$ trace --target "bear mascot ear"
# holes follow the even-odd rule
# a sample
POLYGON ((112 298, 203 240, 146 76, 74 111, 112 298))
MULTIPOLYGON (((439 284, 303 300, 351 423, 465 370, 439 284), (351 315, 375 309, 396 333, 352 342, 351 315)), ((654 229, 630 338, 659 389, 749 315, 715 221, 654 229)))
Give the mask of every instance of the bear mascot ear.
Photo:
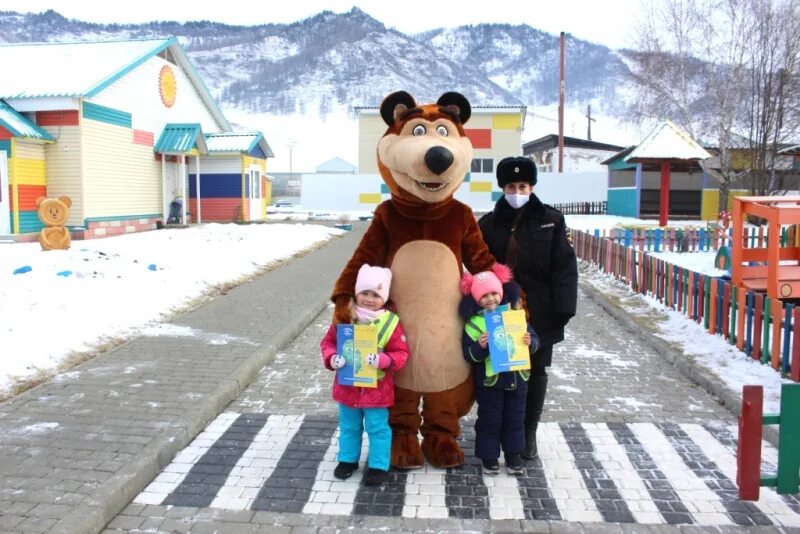
POLYGON ((457 92, 448 92, 441 95, 436 104, 445 108, 456 115, 459 121, 464 124, 468 121, 471 115, 471 106, 466 98, 461 94, 457 92))
POLYGON ((413 97, 408 93, 404 91, 398 91, 386 96, 382 102, 380 108, 380 112, 383 119, 386 124, 391 127, 406 110, 416 107, 416 103, 413 97))

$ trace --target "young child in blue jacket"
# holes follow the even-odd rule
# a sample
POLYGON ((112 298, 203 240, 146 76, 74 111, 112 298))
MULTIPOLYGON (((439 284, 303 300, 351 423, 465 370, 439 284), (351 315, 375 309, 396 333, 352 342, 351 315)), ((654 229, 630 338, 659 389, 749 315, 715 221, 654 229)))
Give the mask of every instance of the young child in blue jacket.
MULTIPOLYGON (((460 313, 466 322, 462 339, 463 355, 473 366, 476 387, 475 394, 478 407, 478 415, 476 423, 475 455, 482 461, 484 474, 494 475, 499 472, 499 459, 501 448, 504 453, 507 472, 512 475, 520 475, 523 469, 521 454, 525 448, 525 431, 524 424, 527 387, 530 370, 508 371, 487 376, 487 369, 490 358, 487 329, 484 314, 508 303, 512 309, 522 309, 520 288, 512 279, 511 271, 505 265, 496 265, 492 270, 472 275, 465 273, 461 281, 461 290, 464 295, 460 307, 460 313)), ((529 348, 529 354, 532 359, 539 346, 539 339, 529 322, 523 340, 529 348)))

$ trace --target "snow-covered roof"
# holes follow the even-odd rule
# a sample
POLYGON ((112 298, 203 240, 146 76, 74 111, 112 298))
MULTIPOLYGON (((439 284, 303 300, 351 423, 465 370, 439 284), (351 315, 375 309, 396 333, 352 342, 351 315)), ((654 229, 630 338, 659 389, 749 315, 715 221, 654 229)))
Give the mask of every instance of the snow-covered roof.
POLYGON ((53 142, 54 138, 48 133, 34 124, 4 102, 0 100, 0 127, 3 127, 16 137, 20 137, 49 142, 53 142))
POLYGON ((644 160, 653 160, 676 159, 683 160, 706 159, 712 156, 688 134, 673 123, 668 120, 657 124, 649 134, 623 160, 627 162, 632 162, 644 160))
POLYGON ((338 157, 335 157, 319 165, 316 169, 316 173, 356 173, 357 167, 338 157))
POLYGON ((800 154, 800 144, 792 146, 786 148, 779 151, 780 154, 788 154, 792 155, 796 154, 800 154))
POLYGON ((4 68, 4 74, 0 79, 0 99, 27 99, 61 97, 91 98, 129 72, 160 52, 168 48, 175 61, 186 73, 196 87, 198 93, 222 127, 229 131, 229 124, 174 36, 169 38, 71 42, 63 43, 17 43, 0 45, 0 63, 4 68))
POLYGON ((209 153, 222 153, 226 152, 247 153, 251 151, 258 145, 267 157, 274 157, 274 154, 261 132, 243 132, 241 133, 215 133, 205 134, 205 138, 209 153))

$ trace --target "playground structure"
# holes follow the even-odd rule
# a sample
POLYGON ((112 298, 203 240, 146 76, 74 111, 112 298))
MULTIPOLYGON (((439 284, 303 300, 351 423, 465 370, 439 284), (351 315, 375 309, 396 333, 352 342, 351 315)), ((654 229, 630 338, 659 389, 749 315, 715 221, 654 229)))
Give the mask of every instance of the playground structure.
POLYGON ((733 220, 732 229, 734 234, 731 255, 731 278, 734 285, 748 291, 764 293, 771 299, 800 299, 800 247, 796 243, 794 227, 800 223, 800 196, 776 197, 737 197, 733 199, 733 220), (744 225, 747 216, 755 216, 765 220, 767 224, 767 247, 753 248, 747 247, 747 242, 744 238, 744 225), (791 239, 781 239, 786 235, 781 229, 791 224, 791 239))
POLYGON ((782 384, 780 414, 763 414, 763 386, 748 385, 743 387, 743 398, 739 426, 737 457, 737 482, 740 500, 758 501, 760 494, 760 487, 775 487, 778 494, 795 494, 800 492, 800 384, 782 384), (761 452, 763 425, 775 425, 779 425, 779 438, 777 472, 761 477, 761 452))

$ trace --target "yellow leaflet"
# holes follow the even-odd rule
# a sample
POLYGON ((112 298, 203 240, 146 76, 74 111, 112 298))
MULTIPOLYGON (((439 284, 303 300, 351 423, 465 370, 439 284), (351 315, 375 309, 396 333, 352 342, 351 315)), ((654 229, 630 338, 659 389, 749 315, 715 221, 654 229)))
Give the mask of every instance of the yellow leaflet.
POLYGON ((353 384, 358 387, 364 387, 377 388, 377 368, 371 366, 366 363, 366 359, 369 353, 378 353, 378 330, 377 326, 371 325, 354 325, 354 377, 357 381, 353 384))
POLYGON ((530 369, 530 362, 528 346, 523 342, 523 337, 527 330, 525 315, 523 310, 511 310, 502 312, 503 322, 509 349, 509 362, 512 364, 510 370, 514 371, 526 369, 530 369))

